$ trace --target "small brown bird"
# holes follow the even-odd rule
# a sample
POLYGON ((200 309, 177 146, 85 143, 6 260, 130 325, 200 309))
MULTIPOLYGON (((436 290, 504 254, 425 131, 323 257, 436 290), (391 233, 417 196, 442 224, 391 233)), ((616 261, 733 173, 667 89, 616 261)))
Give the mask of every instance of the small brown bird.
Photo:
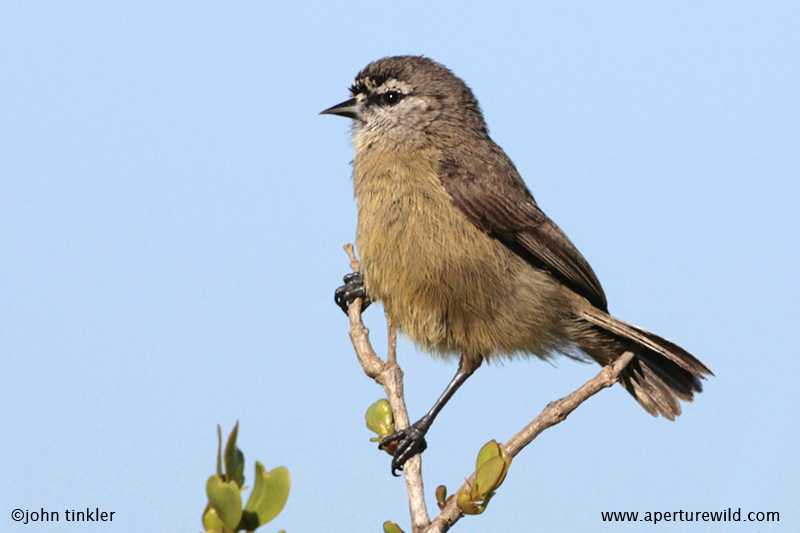
POLYGON ((444 357, 460 356, 459 371, 428 414, 408 428, 384 439, 380 446, 399 441, 392 463, 393 475, 411 457, 426 449, 425 434, 444 404, 485 359, 534 355, 544 359, 559 353, 578 359, 587 356, 602 365, 610 364, 628 350, 636 355, 620 376, 621 383, 648 413, 672 419, 682 413, 678 400, 692 401, 694 393, 703 391, 700 379, 712 372, 684 349, 653 333, 621 321, 608 314, 606 296, 591 267, 558 226, 541 211, 511 160, 490 137, 479 105, 468 86, 444 66, 424 57, 401 56, 383 58, 364 67, 350 89, 353 98, 321 112, 352 118, 355 153, 353 176, 358 209, 357 243, 363 273, 347 275, 335 298, 344 311, 355 297, 381 302, 393 323, 422 349, 444 357))

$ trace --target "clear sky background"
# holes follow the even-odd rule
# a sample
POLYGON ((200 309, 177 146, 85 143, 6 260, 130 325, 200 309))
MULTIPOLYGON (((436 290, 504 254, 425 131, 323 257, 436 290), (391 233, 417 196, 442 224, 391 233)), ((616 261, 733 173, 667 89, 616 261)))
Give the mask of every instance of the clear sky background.
MULTIPOLYGON (((356 209, 351 195, 349 121, 317 112, 343 100, 356 73, 370 61, 391 54, 424 54, 445 64, 473 87, 494 138, 512 158, 545 212, 562 227, 597 271, 614 315, 662 334, 692 351, 717 374, 675 423, 649 417, 620 387, 604 391, 523 451, 485 515, 464 518, 453 531, 800 532, 799 318, 800 314, 800 5, 796 2, 508 2, 337 2, 266 2, 185 2, 4 2, 0 8, 0 451, 0 529, 7 531, 200 531, 206 477, 214 472, 217 422, 227 433, 238 419, 250 480, 255 459, 291 470, 293 488, 286 509, 263 531, 378 531, 388 518, 410 531, 404 483, 389 474, 389 457, 370 443, 362 414, 383 391, 363 374, 351 349, 345 316, 333 304, 332 293, 349 267, 341 245, 354 240, 356 209), (717 511, 779 511, 781 523, 603 524, 600 511, 717 511), (14 524, 10 511, 87 509, 115 511, 113 524, 14 524)), ((564 359, 554 364, 524 360, 481 368, 445 410, 430 433, 423 461, 429 508, 436 485, 460 486, 483 442, 508 439, 548 403, 574 390, 599 369, 564 359)), ((456 366, 419 355, 410 343, 400 343, 411 418, 422 416, 452 376, 456 366)), ((379 351, 385 346, 382 311, 376 305, 364 315, 379 351)))

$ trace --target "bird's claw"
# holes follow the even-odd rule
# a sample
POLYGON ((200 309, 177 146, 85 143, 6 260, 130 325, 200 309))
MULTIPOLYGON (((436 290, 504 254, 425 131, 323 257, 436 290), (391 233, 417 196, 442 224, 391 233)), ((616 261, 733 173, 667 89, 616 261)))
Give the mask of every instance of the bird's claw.
POLYGON ((363 278, 360 272, 353 272, 344 276, 343 280, 345 284, 335 290, 334 298, 337 305, 342 309, 345 314, 348 314, 349 306, 355 299, 361 297, 364 302, 362 307, 362 311, 366 309, 372 302, 366 293, 364 286, 363 278))
POLYGON ((406 462, 412 457, 423 452, 427 447, 425 436, 430 425, 423 419, 408 427, 384 438, 378 445, 381 450, 397 440, 397 446, 391 464, 392 475, 397 476, 396 471, 402 471, 406 462))

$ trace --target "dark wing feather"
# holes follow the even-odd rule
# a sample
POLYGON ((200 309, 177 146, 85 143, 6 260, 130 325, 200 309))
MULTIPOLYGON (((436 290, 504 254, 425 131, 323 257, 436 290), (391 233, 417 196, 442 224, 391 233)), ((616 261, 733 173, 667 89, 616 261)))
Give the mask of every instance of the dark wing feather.
POLYGON ((443 161, 440 171, 440 179, 453 202, 468 218, 472 223, 492 237, 497 239, 536 268, 544 270, 601 310, 607 311, 607 301, 601 285, 588 263, 558 226, 541 211, 511 162, 497 146, 496 151, 484 158, 472 157, 469 169, 453 160, 443 161), (482 161, 474 166, 473 161, 482 161))

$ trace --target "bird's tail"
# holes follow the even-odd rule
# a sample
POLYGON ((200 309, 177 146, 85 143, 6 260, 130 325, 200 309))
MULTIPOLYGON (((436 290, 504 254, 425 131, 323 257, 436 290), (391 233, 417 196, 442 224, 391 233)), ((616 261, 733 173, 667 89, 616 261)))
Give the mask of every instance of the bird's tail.
POLYGON ((704 364, 679 346, 651 332, 619 320, 593 306, 582 306, 579 317, 577 340, 581 349, 602 365, 610 364, 625 351, 632 351, 635 356, 620 375, 620 382, 645 410, 654 416, 660 414, 671 420, 682 413, 679 400, 692 402, 695 392, 702 392, 701 379, 713 374, 704 364))

